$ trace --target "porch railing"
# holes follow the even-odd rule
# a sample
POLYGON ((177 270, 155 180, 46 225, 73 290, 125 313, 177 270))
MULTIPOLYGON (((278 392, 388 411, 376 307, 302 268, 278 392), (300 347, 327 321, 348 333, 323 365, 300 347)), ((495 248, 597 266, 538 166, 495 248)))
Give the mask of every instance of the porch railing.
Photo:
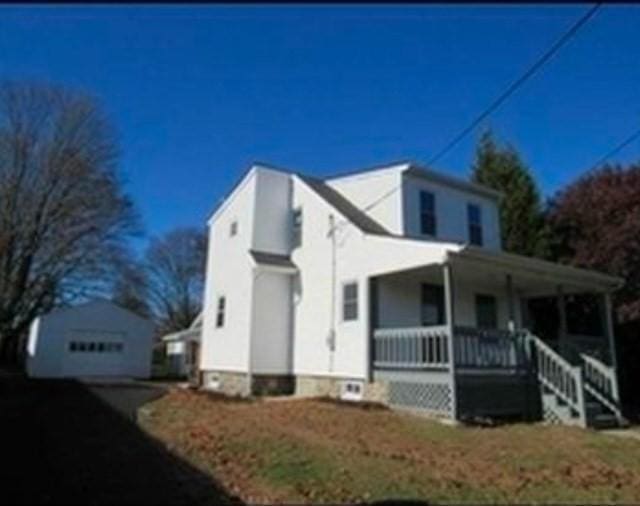
POLYGON ((622 416, 620 408, 620 402, 616 372, 614 368, 608 366, 595 358, 585 354, 582 354, 585 389, 598 400, 612 411, 619 421, 622 416))
POLYGON ((558 353, 536 336, 529 334, 527 338, 535 352, 538 379, 542 385, 550 391, 566 405, 569 411, 565 413, 558 404, 550 404, 545 408, 555 410, 555 415, 567 423, 576 417, 581 426, 586 426, 586 414, 584 396, 584 385, 582 369, 572 365, 558 353))
POLYGON ((496 369, 517 369, 526 367, 527 361, 524 344, 525 333, 497 330, 488 330, 466 327, 454 327, 454 350, 456 366, 461 368, 496 369))
MULTIPOLYGON (((374 334, 374 367, 381 368, 412 369, 447 369, 450 364, 448 343, 449 329, 445 326, 436 326, 432 327, 396 328, 375 329, 374 334)), ((482 330, 466 327, 455 327, 453 345, 456 366, 466 369, 517 369, 525 367, 527 363, 524 345, 524 333, 494 330, 482 330)))
POLYGON ((435 327, 394 328, 382 329, 376 329, 374 333, 374 367, 379 368, 410 369, 447 369, 449 365, 448 338, 448 328, 443 326, 435 327))

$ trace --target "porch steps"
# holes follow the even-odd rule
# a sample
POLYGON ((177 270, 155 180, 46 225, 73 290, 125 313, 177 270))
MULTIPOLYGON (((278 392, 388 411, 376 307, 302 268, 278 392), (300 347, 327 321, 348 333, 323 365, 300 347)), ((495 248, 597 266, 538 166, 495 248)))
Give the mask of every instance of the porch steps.
POLYGON ((585 405, 586 409, 587 426, 596 429, 602 429, 619 428, 620 424, 616 415, 608 411, 600 402, 594 401, 587 401, 585 405))

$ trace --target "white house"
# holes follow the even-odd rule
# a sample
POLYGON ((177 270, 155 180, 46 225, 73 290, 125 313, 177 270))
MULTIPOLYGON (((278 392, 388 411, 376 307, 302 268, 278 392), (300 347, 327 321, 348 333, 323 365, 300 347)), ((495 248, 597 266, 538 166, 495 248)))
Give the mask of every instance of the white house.
POLYGON ((497 191, 406 162, 321 180, 263 165, 253 165, 209 219, 209 248, 200 365, 204 387, 232 394, 288 393, 372 400, 455 419, 477 416, 520 416, 585 425, 620 420, 609 295, 622 281, 607 275, 507 253, 501 250, 497 191), (567 326, 565 299, 584 292, 598 295, 605 316, 599 336, 573 336, 567 326), (552 335, 535 336, 530 330, 540 316, 532 313, 530 302, 544 296, 556 296, 558 324, 552 335))
POLYGON ((94 300, 77 306, 59 309, 35 319, 31 326, 27 346, 26 368, 29 376, 39 378, 74 377, 118 377, 149 378, 151 371, 152 350, 154 327, 151 322, 107 300, 94 300))
POLYGON ((189 327, 183 330, 165 335, 161 340, 166 346, 166 354, 168 361, 169 374, 178 377, 182 376, 191 377, 197 367, 202 327, 202 322, 203 316, 201 312, 194 320, 189 327))

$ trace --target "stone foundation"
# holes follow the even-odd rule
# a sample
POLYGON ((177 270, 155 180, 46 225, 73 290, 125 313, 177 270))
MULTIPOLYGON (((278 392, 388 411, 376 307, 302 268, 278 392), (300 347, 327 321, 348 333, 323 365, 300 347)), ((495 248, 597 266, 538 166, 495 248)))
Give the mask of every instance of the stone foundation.
POLYGON ((252 379, 252 395, 290 395, 294 393, 295 389, 295 377, 291 375, 261 375, 255 374, 252 379))
POLYGON ((290 375, 273 375, 253 374, 250 385, 249 374, 242 372, 218 371, 204 371, 202 374, 202 388, 212 391, 219 392, 226 395, 247 397, 251 395, 286 395, 294 393, 295 378, 290 375))
POLYGON ((230 396, 239 396, 246 397, 250 393, 248 377, 247 373, 224 371, 202 371, 202 389, 223 393, 230 396))
POLYGON ((372 382, 364 381, 360 379, 350 378, 340 378, 302 375, 295 378, 295 395, 303 397, 325 397, 340 398, 342 394, 342 386, 344 381, 353 381, 361 384, 363 389, 361 401, 365 402, 375 402, 385 404, 389 404, 389 391, 388 382, 379 380, 372 382))

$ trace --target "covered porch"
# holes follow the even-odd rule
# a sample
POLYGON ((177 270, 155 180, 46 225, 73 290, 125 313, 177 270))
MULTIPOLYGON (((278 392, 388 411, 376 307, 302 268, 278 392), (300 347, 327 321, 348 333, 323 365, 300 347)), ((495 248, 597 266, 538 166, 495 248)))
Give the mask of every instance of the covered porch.
POLYGON ((388 381, 391 404, 427 411, 457 419, 478 416, 516 416, 531 419, 542 417, 545 409, 540 393, 540 383, 545 380, 562 399, 563 405, 573 403, 578 411, 585 412, 585 401, 578 398, 584 388, 577 386, 576 374, 590 374, 590 359, 610 369, 599 368, 597 382, 609 398, 617 396, 617 382, 610 372, 615 370, 615 342, 612 329, 610 292, 618 286, 619 280, 600 274, 523 257, 466 247, 459 252, 449 253, 445 262, 379 275, 370 279, 371 370, 374 379, 388 381), (599 313, 599 324, 587 333, 572 333, 570 312, 572 299, 588 295, 599 313), (552 329, 537 337, 533 329, 552 329))

